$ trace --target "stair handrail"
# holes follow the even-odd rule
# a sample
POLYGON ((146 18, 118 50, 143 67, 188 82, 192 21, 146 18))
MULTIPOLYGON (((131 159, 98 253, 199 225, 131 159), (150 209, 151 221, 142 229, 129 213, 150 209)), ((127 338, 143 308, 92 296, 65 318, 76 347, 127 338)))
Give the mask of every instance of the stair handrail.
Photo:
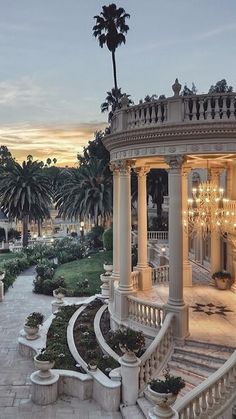
POLYGON ((219 415, 229 406, 236 396, 236 349, 228 360, 216 371, 200 384, 189 392, 175 403, 174 408, 179 414, 180 419, 189 418, 193 419, 198 418, 203 414, 208 418, 215 419, 219 418, 219 415))
POLYGON ((173 349, 174 343, 173 324, 175 317, 174 313, 167 313, 163 322, 162 326, 160 330, 151 344, 140 358, 141 363, 140 367, 139 380, 139 386, 140 392, 146 387, 150 380, 154 378, 159 373, 166 363, 173 349))

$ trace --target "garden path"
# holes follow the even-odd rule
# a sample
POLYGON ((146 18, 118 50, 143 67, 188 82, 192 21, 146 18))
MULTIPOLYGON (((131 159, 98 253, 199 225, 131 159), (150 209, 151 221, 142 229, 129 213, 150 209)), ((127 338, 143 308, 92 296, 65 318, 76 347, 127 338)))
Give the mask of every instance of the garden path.
MULTIPOLYGON (((39 311, 43 313, 46 318, 51 314, 51 305, 52 297, 32 293, 32 284, 35 274, 34 268, 31 268, 18 276, 12 288, 10 288, 6 294, 4 301, 0 303, 0 366, 1 370, 0 377, 0 419, 102 419, 120 419, 121 415, 117 412, 112 414, 102 411, 98 404, 93 401, 80 401, 75 398, 64 396, 60 397, 56 403, 48 406, 38 406, 32 403, 30 399, 30 375, 35 369, 32 360, 22 357, 18 352, 18 347, 17 340, 25 318, 31 311, 39 311)), ((81 301, 86 298, 67 298, 67 300, 74 301, 81 301)))

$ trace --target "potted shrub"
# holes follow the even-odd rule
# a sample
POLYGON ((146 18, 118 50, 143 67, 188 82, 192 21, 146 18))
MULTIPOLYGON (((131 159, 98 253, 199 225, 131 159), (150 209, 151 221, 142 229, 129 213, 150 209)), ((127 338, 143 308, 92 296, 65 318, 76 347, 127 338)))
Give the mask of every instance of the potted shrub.
POLYGON ((66 288, 59 286, 58 288, 53 290, 53 296, 57 299, 57 303, 61 304, 63 303, 63 299, 65 296, 67 292, 66 288))
POLYGON ((88 368, 90 371, 96 371, 97 369, 98 364, 98 360, 95 358, 94 358, 90 360, 89 359, 88 368))
POLYGON ((185 381, 180 377, 170 375, 170 371, 168 365, 167 368, 163 371, 164 379, 155 379, 150 382, 148 386, 148 390, 149 398, 154 401, 155 405, 153 412, 158 418, 159 416, 169 418, 173 416, 173 410, 171 407, 174 403, 179 393, 185 386, 185 381))
POLYGON ((217 288, 221 290, 223 290, 230 289, 232 282, 231 274, 229 272, 225 271, 220 271, 213 273, 212 277, 215 282, 217 288))
POLYGON ((51 375, 51 371, 50 371, 53 367, 55 363, 55 352, 53 351, 48 348, 43 348, 36 356, 35 354, 34 361, 35 367, 38 368, 39 372, 38 371, 38 376, 43 379, 50 378, 52 374, 51 375))
POLYGON ((114 332, 111 332, 110 335, 109 342, 111 346, 114 350, 120 349, 122 353, 127 355, 130 357, 134 357, 134 353, 135 354, 139 355, 142 350, 144 349, 145 345, 145 339, 143 333, 139 331, 135 331, 131 329, 127 328, 128 329, 120 329, 114 332))
POLYGON ((32 313, 28 315, 25 321, 24 328, 24 330, 26 334, 26 339, 31 340, 37 339, 38 335, 39 326, 42 325, 44 318, 43 314, 42 314, 38 312, 32 312, 32 313))

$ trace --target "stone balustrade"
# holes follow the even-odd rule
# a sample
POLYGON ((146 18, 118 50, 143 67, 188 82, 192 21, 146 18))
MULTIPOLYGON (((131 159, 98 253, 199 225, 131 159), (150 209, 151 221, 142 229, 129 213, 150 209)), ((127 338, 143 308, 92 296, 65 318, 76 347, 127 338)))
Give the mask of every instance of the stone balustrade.
POLYGON ((148 240, 160 241, 164 242, 168 242, 168 231, 149 231, 147 232, 148 238, 148 240))
POLYGON ((134 321, 148 327, 158 329, 161 327, 163 320, 163 306, 143 301, 133 296, 128 296, 128 306, 129 320, 134 321))
POLYGON ((221 368, 220 368, 198 386, 189 392, 182 398, 175 403, 174 407, 179 414, 179 419, 191 419, 204 418, 215 419, 220 418, 223 413, 225 417, 231 417, 232 412, 225 416, 227 409, 232 410, 231 404, 235 402, 236 396, 236 350, 221 368))
POLYGON ((111 133, 147 127, 160 126, 166 125, 172 123, 198 123, 213 121, 236 121, 236 98, 235 93, 227 93, 217 94, 208 94, 185 96, 176 96, 165 99, 148 102, 143 102, 138 105, 122 108, 114 114, 111 124, 111 133))
POLYGON ((152 285, 164 284, 169 283, 169 265, 164 265, 162 266, 158 266, 157 268, 153 268, 152 271, 152 285))
POLYGON ((153 378, 156 378, 157 374, 161 371, 168 359, 170 355, 173 348, 174 337, 173 336, 173 329, 174 313, 168 313, 159 332, 151 344, 145 352, 140 359, 141 361, 139 377, 139 388, 141 392, 153 378))

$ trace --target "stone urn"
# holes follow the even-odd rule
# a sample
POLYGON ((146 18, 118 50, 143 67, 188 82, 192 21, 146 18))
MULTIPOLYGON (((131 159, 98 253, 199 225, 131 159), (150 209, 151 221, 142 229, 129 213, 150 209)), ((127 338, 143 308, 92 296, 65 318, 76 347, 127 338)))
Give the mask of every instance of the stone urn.
POLYGON ((59 304, 63 304, 64 302, 64 300, 65 294, 61 292, 57 292, 57 289, 56 289, 54 290, 53 291, 53 295, 56 300, 56 303, 59 304))
POLYGON ((231 281, 227 278, 215 278, 216 287, 221 290, 225 290, 230 289, 231 285, 231 281))
POLYGON ((34 340, 38 338, 39 337, 38 333, 39 329, 39 326, 28 326, 25 324, 24 326, 24 330, 26 334, 26 336, 25 336, 27 340, 34 340))
POLYGON ((148 387, 148 395, 149 399, 153 401, 155 403, 155 407, 149 412, 149 418, 151 419, 164 418, 170 418, 179 417, 174 415, 176 415, 176 413, 171 406, 175 403, 177 396, 177 395, 170 393, 159 393, 151 389, 150 384, 148 387))
POLYGON ((139 350, 130 350, 123 346, 124 345, 119 344, 120 349, 123 355, 122 358, 125 362, 131 363, 135 363, 137 361, 137 357, 136 354, 137 354, 139 350))
POLYGON ((39 370, 38 375, 40 378, 44 379, 48 379, 52 377, 51 368, 53 368, 55 361, 42 361, 37 359, 37 355, 35 356, 34 357, 34 363, 35 367, 39 370))
POLYGON ((103 267, 105 271, 105 272, 107 275, 111 275, 111 274, 113 270, 113 266, 112 264, 104 263, 103 267))
POLYGON ((106 273, 107 274, 101 274, 100 277, 102 284, 100 287, 101 289, 102 298, 106 299, 109 298, 109 294, 110 290, 109 282, 111 275, 106 273))

